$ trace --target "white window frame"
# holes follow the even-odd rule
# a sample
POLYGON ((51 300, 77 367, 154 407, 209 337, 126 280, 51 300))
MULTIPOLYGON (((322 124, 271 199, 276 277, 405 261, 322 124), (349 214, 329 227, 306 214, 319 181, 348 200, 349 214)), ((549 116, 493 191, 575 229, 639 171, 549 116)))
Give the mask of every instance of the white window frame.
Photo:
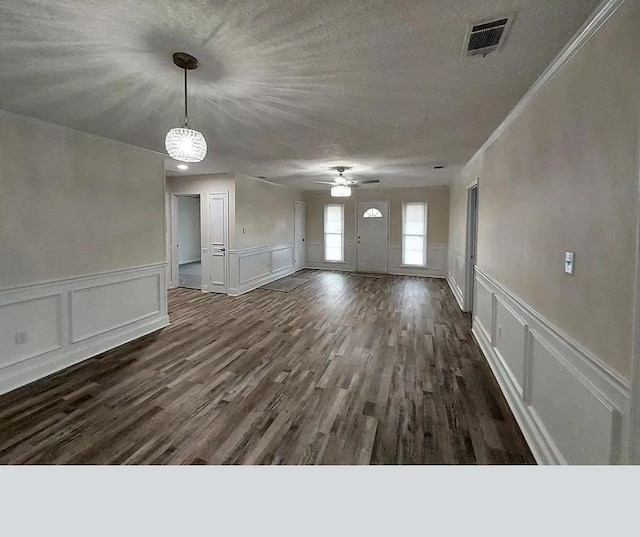
POLYGON ((325 203, 323 211, 323 258, 325 263, 338 263, 345 264, 345 207, 344 203, 325 203), (341 211, 341 231, 340 235, 341 239, 341 260, 328 260, 326 254, 326 243, 327 245, 326 236, 329 235, 337 235, 337 233, 326 233, 327 221, 327 211, 328 207, 334 207, 332 206, 340 207, 341 211))
MULTIPOLYGON (((408 267, 419 267, 426 268, 428 260, 427 251, 428 220, 428 201, 406 201, 402 203, 402 221, 401 254, 401 266, 408 267), (424 205, 424 217, 425 219, 423 243, 423 264, 411 264, 405 263, 404 252, 405 254, 405 222, 406 206, 413 204, 420 204, 424 205)), ((410 234, 410 236, 419 236, 421 235, 410 234)))

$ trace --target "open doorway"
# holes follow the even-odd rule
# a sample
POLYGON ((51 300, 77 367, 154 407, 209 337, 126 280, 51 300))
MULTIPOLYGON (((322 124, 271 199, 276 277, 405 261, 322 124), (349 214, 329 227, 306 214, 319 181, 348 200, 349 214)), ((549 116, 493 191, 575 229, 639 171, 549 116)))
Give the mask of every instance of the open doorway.
POLYGON ((465 283, 464 310, 471 313, 473 312, 474 302, 474 286, 475 270, 477 255, 477 237, 478 215, 478 182, 476 179, 467 189, 467 231, 466 244, 465 267, 465 283))
POLYGON ((177 237, 178 271, 178 286, 193 289, 202 289, 201 237, 201 222, 200 195, 177 195, 177 237))

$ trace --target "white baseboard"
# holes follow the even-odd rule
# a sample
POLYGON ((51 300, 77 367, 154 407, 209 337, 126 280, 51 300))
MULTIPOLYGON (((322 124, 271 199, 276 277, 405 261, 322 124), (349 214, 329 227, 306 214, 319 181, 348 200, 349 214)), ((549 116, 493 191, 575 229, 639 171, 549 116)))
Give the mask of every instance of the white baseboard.
POLYGON ((420 273, 416 273, 409 270, 395 270, 387 272, 391 275, 402 276, 411 276, 423 278, 427 278, 446 279, 446 276, 444 276, 438 271, 434 271, 427 269, 421 269, 420 273))
POLYGON ((446 278, 449 286, 461 310, 465 312, 463 295, 462 291, 457 284, 453 278, 451 274, 448 274, 446 278))
POLYGON ((229 286, 227 294, 231 296, 238 296, 271 282, 295 273, 294 260, 294 243, 283 243, 273 245, 234 250, 229 251, 229 286))
POLYGON ((9 391, 87 359, 168 325, 167 304, 165 284, 165 263, 126 269, 88 276, 25 286, 0 291, 0 394, 9 391), (15 334, 26 333, 26 343, 17 344, 15 334))
POLYGON ((332 271, 351 272, 355 272, 355 268, 352 267, 345 264, 337 263, 326 263, 310 262, 306 264, 305 268, 316 270, 327 270, 332 271))
POLYGON ((494 374, 509 405, 514 414, 537 461, 542 464, 625 464, 628 450, 630 393, 629 383, 505 288, 480 270, 476 269, 474 292, 473 333, 494 374))
POLYGON ((181 265, 193 263, 202 261, 202 258, 195 258, 195 259, 179 262, 179 266, 181 265))

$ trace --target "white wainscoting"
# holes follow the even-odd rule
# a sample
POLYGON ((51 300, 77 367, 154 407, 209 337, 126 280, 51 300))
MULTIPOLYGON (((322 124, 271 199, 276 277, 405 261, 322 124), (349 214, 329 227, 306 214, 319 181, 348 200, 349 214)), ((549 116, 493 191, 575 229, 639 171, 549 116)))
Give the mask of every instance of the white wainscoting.
POLYGON ((347 271, 351 272, 356 270, 356 251, 354 242, 345 242, 345 261, 342 263, 324 261, 324 242, 306 242, 306 268, 333 270, 347 271))
POLYGON ((428 243, 427 248, 427 267, 411 267, 402 265, 402 248, 400 243, 391 243, 389 250, 389 274, 402 275, 442 278, 446 278, 447 248, 447 244, 432 243, 428 243))
POLYGON ((165 263, 109 272, 89 276, 0 290, 0 393, 4 393, 147 334, 168 325, 165 263), (20 333, 26 333, 26 343, 17 344, 16 336, 20 333))
POLYGON ((237 296, 252 290, 265 284, 294 273, 294 242, 229 251, 229 284, 228 295, 237 296))
POLYGON ((626 462, 629 431, 630 388, 628 382, 587 351, 481 270, 476 269, 474 290, 473 332, 492 369, 537 461, 544 464, 613 464, 626 462))
MULTIPOLYGON (((392 242, 389 246, 388 263, 388 273, 396 275, 402 275, 446 278, 447 244, 430 243, 427 248, 427 268, 402 266, 401 259, 401 244, 392 242)), ((345 246, 345 263, 324 262, 324 246, 322 242, 307 242, 306 250, 307 268, 346 271, 352 272, 357 270, 357 243, 347 242, 345 246)))

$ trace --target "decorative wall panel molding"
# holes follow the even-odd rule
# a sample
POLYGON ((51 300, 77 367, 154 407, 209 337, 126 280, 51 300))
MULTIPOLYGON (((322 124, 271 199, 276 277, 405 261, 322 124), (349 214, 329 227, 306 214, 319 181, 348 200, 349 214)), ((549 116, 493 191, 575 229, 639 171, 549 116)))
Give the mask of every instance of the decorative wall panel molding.
POLYGON ((229 251, 229 286, 228 293, 231 297, 240 295, 295 272, 294 261, 294 242, 229 251))
POLYGON ((473 333, 488 361, 519 423, 537 461, 544 464, 613 464, 626 462, 629 431, 630 388, 628 382, 612 370, 489 276, 476 268, 474 291, 473 333))
POLYGON ((0 290, 0 393, 7 392, 168 325, 165 263, 161 263, 88 276, 0 290))
POLYGON ((356 255, 355 248, 356 244, 352 242, 346 242, 345 247, 345 263, 328 262, 324 261, 324 242, 306 242, 306 268, 333 270, 346 271, 351 272, 356 270, 356 255))

